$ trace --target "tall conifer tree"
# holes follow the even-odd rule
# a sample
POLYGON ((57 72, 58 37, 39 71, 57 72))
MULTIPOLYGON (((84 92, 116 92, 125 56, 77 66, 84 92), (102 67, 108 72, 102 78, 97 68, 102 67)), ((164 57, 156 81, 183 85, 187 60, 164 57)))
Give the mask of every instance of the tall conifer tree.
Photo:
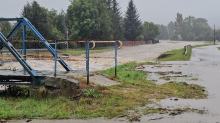
POLYGON ((124 22, 125 34, 124 33, 126 40, 130 40, 133 41, 138 40, 138 38, 141 34, 142 30, 141 32, 141 21, 140 21, 138 13, 133 1, 134 0, 130 0, 127 10, 126 15, 124 22))

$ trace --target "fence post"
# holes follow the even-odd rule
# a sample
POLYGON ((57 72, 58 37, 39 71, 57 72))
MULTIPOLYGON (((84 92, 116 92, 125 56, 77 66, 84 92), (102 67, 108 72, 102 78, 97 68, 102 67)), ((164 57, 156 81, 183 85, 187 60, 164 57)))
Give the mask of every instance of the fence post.
POLYGON ((118 41, 115 41, 115 77, 117 77, 117 66, 118 62, 117 64, 118 60, 118 41))
POLYGON ((90 54, 90 45, 89 47, 90 41, 86 41, 85 47, 86 49, 86 66, 87 80, 87 84, 91 83, 90 82, 90 77, 89 79, 90 75, 90 63, 89 65, 90 60, 89 62, 90 58, 89 60, 90 54))
POLYGON ((186 55, 187 50, 187 46, 184 46, 184 55, 186 55))

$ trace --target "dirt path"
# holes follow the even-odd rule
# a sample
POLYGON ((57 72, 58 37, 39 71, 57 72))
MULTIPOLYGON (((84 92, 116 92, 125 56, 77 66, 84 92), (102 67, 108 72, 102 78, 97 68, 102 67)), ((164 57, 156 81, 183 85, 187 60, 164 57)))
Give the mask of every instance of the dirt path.
MULTIPOLYGON (((161 43, 152 45, 143 45, 131 47, 124 47, 118 51, 119 59, 119 63, 121 64, 126 63, 132 61, 140 62, 143 61, 149 61, 153 60, 158 57, 158 56, 164 52, 174 49, 183 48, 184 46, 189 44, 194 45, 202 44, 205 42, 195 42, 175 41, 161 41, 161 43)), ((90 70, 93 71, 101 70, 114 66, 114 58, 113 60, 114 55, 114 51, 107 51, 107 52, 92 54, 91 57, 90 65, 90 70)), ((51 60, 28 60, 29 64, 36 70, 43 71, 47 70, 49 71, 53 71, 54 67, 54 62, 51 60)), ((76 60, 73 61, 67 61, 68 64, 75 70, 85 70, 85 55, 81 56, 71 57, 76 60)), ((1 65, 0 69, 3 69, 22 70, 22 68, 19 63, 15 62, 11 62, 9 63, 5 63, 2 67, 1 65)), ((62 67, 59 64, 58 69, 58 70, 63 71, 64 71, 62 67)))

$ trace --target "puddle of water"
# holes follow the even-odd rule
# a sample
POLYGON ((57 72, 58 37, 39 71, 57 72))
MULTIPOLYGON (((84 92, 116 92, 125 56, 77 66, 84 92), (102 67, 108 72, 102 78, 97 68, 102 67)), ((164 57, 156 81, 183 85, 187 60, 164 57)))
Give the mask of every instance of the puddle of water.
POLYGON ((193 75, 190 71, 187 70, 190 63, 191 62, 165 62, 158 65, 145 65, 143 71, 146 71, 148 74, 148 80, 156 81, 154 82, 157 84, 163 84, 171 81, 176 82, 187 82, 191 84, 192 83, 196 83, 197 77, 197 75, 193 75))
POLYGON ((212 115, 206 115, 206 116, 196 113, 184 113, 184 114, 176 116, 162 116, 164 115, 160 116, 156 115, 150 116, 153 118, 149 119, 149 116, 144 117, 144 118, 141 120, 146 122, 149 123, 219 123, 220 119, 214 119, 212 115), (152 120, 152 119, 156 119, 157 120, 152 120))

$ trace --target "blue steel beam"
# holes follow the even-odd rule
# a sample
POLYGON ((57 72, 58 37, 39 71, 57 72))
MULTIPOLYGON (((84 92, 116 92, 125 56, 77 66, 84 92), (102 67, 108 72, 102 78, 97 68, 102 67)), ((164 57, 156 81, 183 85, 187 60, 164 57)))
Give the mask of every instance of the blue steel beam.
POLYGON ((30 65, 28 65, 26 61, 24 59, 16 50, 11 43, 7 40, 5 36, 0 32, 0 42, 4 44, 4 45, 12 54, 17 60, 25 69, 34 79, 36 75, 37 77, 36 71, 31 68, 30 65))
POLYGON ((22 21, 19 21, 14 27, 10 33, 8 34, 7 39, 9 39, 13 36, 17 29, 18 30, 22 25, 22 21))
MULTIPOLYGON (((22 54, 24 58, 25 62, 26 60, 26 48, 27 50, 26 43, 26 37, 27 39, 26 30, 26 25, 23 25, 22 32, 22 54)), ((25 68, 24 70, 24 76, 26 73, 25 68)))
MULTIPOLYGON (((7 37, 7 39, 1 32, 0 39, 0 48, 2 48, 2 46, 6 46, 9 50, 15 57, 29 74, 34 77, 35 75, 36 77, 36 72, 29 66, 25 60, 27 59, 22 57, 21 56, 16 50, 13 46, 8 40, 9 39, 15 34, 16 30, 18 30, 22 25, 23 27, 23 32, 22 36, 23 44, 23 48, 22 52, 23 52, 25 56, 25 52, 26 46, 25 47, 26 33, 26 28, 29 28, 39 39, 53 56, 54 57, 56 57, 56 52, 55 50, 42 35, 31 23, 27 18, 0 18, 0 21, 16 21, 18 22, 14 27, 7 37)), ((61 57, 57 57, 59 63, 64 67, 66 71, 71 71, 71 69, 65 62, 61 57)))
MULTIPOLYGON (((21 21, 23 25, 26 25, 31 31, 32 29, 32 31, 39 39, 49 51, 53 56, 54 57, 56 57, 56 51, 55 50, 48 42, 42 35, 31 23, 27 18, 23 18, 21 21)), ((65 62, 61 57, 57 57, 58 58, 58 62, 64 67, 66 71, 71 71, 71 69, 65 62)))
POLYGON ((22 19, 23 18, 0 18, 0 21, 18 21, 22 19))
POLYGON ((86 65, 87 79, 87 83, 89 86, 90 80, 90 41, 86 41, 85 43, 86 53, 86 65))
POLYGON ((0 41, 0 50, 4 47, 3 43, 0 41))
POLYGON ((26 45, 26 41, 27 37, 26 32, 26 25, 24 25, 22 29, 22 53, 24 57, 25 61, 26 59, 26 48, 27 50, 26 45))
MULTIPOLYGON (((42 35, 31 23, 27 18, 10 18, 12 19, 8 18, 0 18, 0 21, 18 21, 18 22, 13 29, 9 34, 7 37, 7 39, 9 39, 15 34, 16 30, 17 30, 23 25, 29 28, 39 39, 44 45, 53 56, 54 58, 56 55, 55 51, 54 49, 42 35)), ((65 62, 62 58, 58 57, 59 60, 58 61, 65 69, 67 71, 71 71, 71 69, 65 62)))

